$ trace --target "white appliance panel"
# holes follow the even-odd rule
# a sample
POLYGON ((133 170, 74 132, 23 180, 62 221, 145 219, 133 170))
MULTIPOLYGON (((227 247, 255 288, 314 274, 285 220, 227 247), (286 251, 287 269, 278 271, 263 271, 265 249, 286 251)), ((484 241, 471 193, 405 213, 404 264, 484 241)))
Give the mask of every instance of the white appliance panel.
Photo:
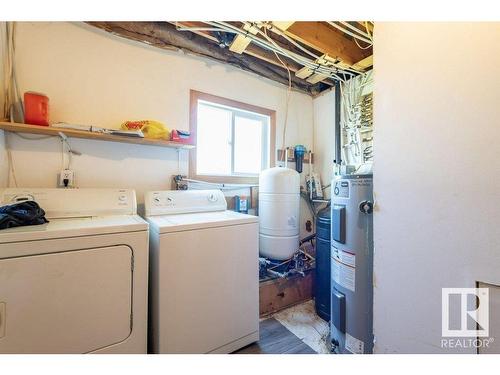
POLYGON ((258 222, 249 224, 233 225, 213 228, 161 234, 152 248, 152 287, 155 291, 152 295, 153 302, 152 315, 153 351, 163 353, 192 353, 229 352, 258 339, 258 256, 258 222), (245 343, 237 346, 237 341, 245 343))
POLYGON ((145 212, 146 216, 168 215, 179 213, 207 212, 222 211, 227 210, 227 203, 221 190, 190 190, 180 191, 172 190, 170 191, 154 191, 145 193, 145 212))
POLYGON ((124 244, 83 250, 6 258, 0 259, 0 353, 83 353, 95 351, 126 340, 131 333, 132 289, 132 249, 124 244))
POLYGON ((93 216, 112 215, 133 215, 137 213, 137 205, 135 191, 128 189, 86 189, 26 188, 7 188, 0 191, 0 201, 1 205, 16 203, 28 200, 36 201, 44 210, 47 218, 60 218, 93 216))
POLYGON ((148 230, 148 225, 143 219, 136 215, 116 215, 112 216, 73 218, 51 219, 49 223, 40 225, 24 226, 0 230, 0 243, 6 243, 24 241, 44 240, 54 238, 63 238, 87 236, 105 234, 144 231, 148 230))

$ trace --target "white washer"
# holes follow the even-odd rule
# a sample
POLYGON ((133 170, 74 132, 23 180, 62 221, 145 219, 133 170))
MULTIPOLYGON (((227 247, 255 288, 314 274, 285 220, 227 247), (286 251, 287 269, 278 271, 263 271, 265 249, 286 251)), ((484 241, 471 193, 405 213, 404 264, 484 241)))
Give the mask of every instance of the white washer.
POLYGON ((136 199, 134 190, 106 189, 8 189, 0 190, 0 201, 5 204, 27 200, 34 200, 45 210, 49 223, 41 225, 27 226, 0 230, 0 353, 146 353, 147 339, 148 224, 136 214, 136 199))
POLYGON ((218 190, 189 190, 185 191, 158 191, 146 193, 145 200, 146 217, 150 225, 150 351, 157 353, 230 353, 259 339, 258 251, 258 217, 228 211, 224 195, 218 190))

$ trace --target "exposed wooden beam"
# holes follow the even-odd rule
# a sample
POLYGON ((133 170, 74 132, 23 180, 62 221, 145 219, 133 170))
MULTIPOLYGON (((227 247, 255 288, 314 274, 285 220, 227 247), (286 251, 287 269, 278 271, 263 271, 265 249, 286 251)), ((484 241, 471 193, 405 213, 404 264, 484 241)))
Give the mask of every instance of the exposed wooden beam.
POLYGON ((295 21, 272 21, 272 24, 282 31, 284 31, 288 29, 295 21))
MULTIPOLYGON (((301 68, 295 75, 300 78, 305 79, 308 83, 314 84, 323 81, 329 77, 323 73, 318 73, 313 69, 306 67, 301 68)), ((318 64, 324 66, 333 66, 335 60, 325 54, 314 61, 318 64)))
POLYGON ((323 22, 304 22, 298 21, 293 24, 285 31, 287 35, 310 47, 341 61, 342 65, 351 66, 371 54, 371 50, 362 50, 352 41, 323 22))
POLYGON ((353 65, 352 68, 359 71, 364 71, 368 69, 369 67, 373 66, 373 55, 371 55, 367 57, 353 65))
MULTIPOLYGON (((274 53, 255 44, 250 44, 243 53, 255 57, 272 64, 278 67, 283 68, 282 64, 276 57, 274 53)), ((294 61, 281 56, 281 60, 284 61, 290 71, 295 73, 296 77, 305 79, 312 74, 312 72, 305 76, 304 78, 296 74, 299 70, 306 69, 294 61)), ((175 25, 176 23, 179 27, 194 28, 202 28, 208 26, 202 22, 190 21, 183 21, 181 22, 169 22, 175 25)), ((204 37, 218 44, 219 40, 211 32, 204 30, 193 30, 192 32, 204 37)), ((329 86, 333 86, 334 82, 331 78, 326 78, 320 81, 329 86)), ((282 41, 276 41, 279 45, 282 41)), ((293 22, 289 22, 291 25, 293 22)), ((287 49, 287 46, 283 47, 287 49)))
MULTIPOLYGON (((240 54, 244 52, 247 47, 251 42, 250 38, 244 35, 238 34, 231 44, 229 48, 232 52, 238 53, 240 54)), ((246 24, 243 25, 243 30, 247 32, 248 33, 255 35, 259 32, 259 28, 255 26, 246 24)))
MULTIPOLYGON (((280 67, 284 67, 276 58, 273 52, 264 49, 254 44, 250 44, 243 52, 244 53, 258 58, 267 62, 275 65, 280 67)), ((219 41, 213 34, 208 31, 200 30, 194 30, 190 31, 204 37, 216 43, 219 43, 219 41)), ((183 21, 181 22, 177 22, 178 26, 191 27, 193 28, 207 26, 200 22, 183 21)), ((286 63, 289 69, 294 73, 302 67, 298 64, 285 58, 281 59, 287 62, 286 63)))
MULTIPOLYGON (((177 31, 175 26, 166 22, 88 22, 88 24, 125 38, 145 43, 160 48, 168 50, 181 50, 188 54, 199 56, 234 66, 246 71, 254 73, 285 85, 288 85, 288 76, 284 69, 265 62, 253 56, 236 54, 230 51, 226 48, 221 48, 216 44, 199 35, 189 32, 177 31)), ((292 87, 297 90, 313 95, 319 93, 319 87, 292 76, 292 87)))

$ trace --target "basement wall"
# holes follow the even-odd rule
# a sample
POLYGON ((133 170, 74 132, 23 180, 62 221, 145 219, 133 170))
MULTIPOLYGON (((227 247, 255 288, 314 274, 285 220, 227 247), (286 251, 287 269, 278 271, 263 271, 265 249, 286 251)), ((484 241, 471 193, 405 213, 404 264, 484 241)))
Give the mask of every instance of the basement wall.
MULTIPOLYGON (((333 161, 335 157, 335 88, 322 93, 313 99, 314 129, 314 148, 315 158, 314 171, 320 174, 321 180, 323 186, 330 184, 333 174, 333 161)), ((326 198, 330 199, 330 188, 324 190, 326 198)))
MULTIPOLYGON (((500 36, 500 23, 377 23, 375 29, 375 89, 374 93, 375 115, 375 142, 374 185, 377 208, 374 214, 375 257, 374 262, 374 313, 375 353, 425 353, 476 352, 472 349, 441 349, 441 287, 475 287, 476 280, 500 285, 500 211, 497 206, 500 196, 500 161, 497 141, 500 137, 499 75, 500 57, 497 47, 500 36)), ((490 311, 490 325, 500 326, 499 315, 490 311)))
MULTIPOLYGON (((170 128, 189 129, 189 90, 193 89, 276 110, 277 116, 276 145, 281 145, 286 93, 285 86, 229 66, 177 52, 165 51, 115 36, 82 23, 41 22, 20 22, 18 26, 16 53, 16 65, 21 92, 38 91, 50 96, 52 122, 62 121, 116 128, 125 120, 155 119, 163 122, 170 128)), ((143 193, 148 190, 170 189, 172 175, 188 172, 188 151, 181 151, 179 157, 176 149, 76 139, 71 139, 71 146, 83 156, 73 156, 73 167, 78 187, 119 187, 136 189, 139 202, 143 202, 143 193)), ((61 142, 56 138, 33 141, 21 139, 15 135, 9 135, 19 187, 55 187, 57 174, 61 169, 61 142)), ((294 91, 291 96, 286 139, 288 145, 303 144, 310 148, 312 141, 313 106, 311 97, 294 91)), ((304 203, 302 209, 302 225, 310 216, 304 203)))

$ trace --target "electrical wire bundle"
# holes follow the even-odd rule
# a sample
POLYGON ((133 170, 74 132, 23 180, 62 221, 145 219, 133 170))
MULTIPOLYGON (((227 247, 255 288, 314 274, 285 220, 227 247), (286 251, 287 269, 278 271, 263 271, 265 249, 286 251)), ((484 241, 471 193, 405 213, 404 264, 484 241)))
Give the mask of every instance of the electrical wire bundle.
POLYGON ((338 81, 344 82, 360 73, 361 72, 350 68, 339 67, 336 61, 329 64, 320 64, 315 61, 321 57, 294 40, 285 33, 270 22, 252 22, 243 21, 243 23, 248 29, 256 26, 257 34, 255 35, 238 27, 223 21, 203 21, 212 27, 176 27, 180 31, 204 31, 225 32, 244 36, 260 47, 273 52, 277 55, 287 58, 301 65, 310 69, 315 73, 324 75, 338 81), (294 46, 309 56, 308 57, 286 49, 282 47, 267 35, 267 30, 271 30, 285 39, 294 46))
POLYGON ((373 96, 371 92, 370 94, 364 95, 360 104, 361 117, 360 119, 362 127, 366 128, 367 127, 372 127, 373 125, 373 96))
POLYGON ((362 165, 373 160, 373 138, 371 135, 373 128, 373 103, 372 94, 362 95, 366 86, 372 84, 372 72, 367 72, 340 85, 342 101, 341 108, 341 127, 343 131, 343 145, 342 150, 344 159, 348 165, 353 165, 357 170, 362 165))
POLYGON ((331 21, 327 21, 328 24, 334 27, 344 33, 351 36, 359 48, 363 49, 367 49, 373 47, 373 36, 370 29, 368 22, 364 21, 364 26, 366 31, 361 30, 358 28, 353 26, 347 22, 342 21, 338 21, 337 23, 331 21), (361 46, 358 41, 358 40, 363 42, 367 44, 366 46, 361 46))

